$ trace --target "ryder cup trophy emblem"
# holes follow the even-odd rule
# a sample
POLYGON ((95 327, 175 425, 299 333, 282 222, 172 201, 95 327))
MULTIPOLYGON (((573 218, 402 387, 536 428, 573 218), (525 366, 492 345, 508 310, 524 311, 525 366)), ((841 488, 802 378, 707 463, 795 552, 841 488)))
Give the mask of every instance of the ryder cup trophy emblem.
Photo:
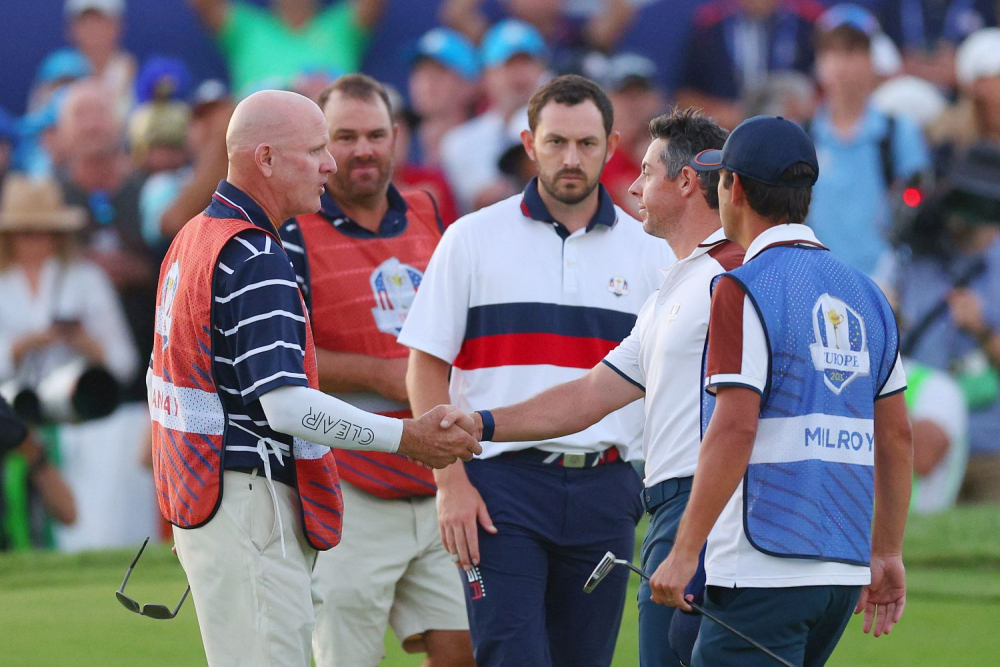
POLYGON ((861 316, 842 300, 827 294, 822 294, 812 309, 812 315, 815 343, 810 345, 810 353, 814 367, 824 374, 824 384, 836 394, 840 394, 856 377, 868 376, 870 370, 865 323, 861 316))

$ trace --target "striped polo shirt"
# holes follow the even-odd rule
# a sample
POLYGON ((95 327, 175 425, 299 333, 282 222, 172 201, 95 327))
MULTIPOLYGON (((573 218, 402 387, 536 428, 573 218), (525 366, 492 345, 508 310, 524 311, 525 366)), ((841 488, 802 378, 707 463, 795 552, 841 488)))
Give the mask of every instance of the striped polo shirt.
MULTIPOLYGON (((258 398, 271 390, 288 385, 309 386, 304 367, 306 340, 306 318, 292 266, 281 244, 263 231, 246 231, 232 238, 221 251, 213 276, 212 340, 213 344, 211 368, 227 418, 224 440, 226 469, 245 469, 262 466, 261 452, 266 452, 273 480, 294 486, 294 467, 291 456, 292 436, 273 431, 268 425, 258 398)), ((265 212, 247 194, 225 181, 221 181, 205 214, 211 217, 244 219, 263 230, 278 234, 265 212)), ((203 368, 195 369, 209 387, 212 381, 203 368)))
MULTIPOLYGON (((451 363, 450 400, 465 411, 511 405, 553 386, 582 376, 630 333, 642 304, 661 281, 660 269, 674 262, 667 243, 644 234, 640 223, 614 205, 601 185, 598 210, 586 228, 572 233, 549 213, 540 197, 536 178, 521 194, 465 216, 447 229, 431 260, 398 341, 451 363)), ((580 433, 543 442, 484 443, 483 458, 530 447, 561 453, 587 453, 618 446, 626 458, 640 458, 643 417, 641 400, 611 414, 580 433)))

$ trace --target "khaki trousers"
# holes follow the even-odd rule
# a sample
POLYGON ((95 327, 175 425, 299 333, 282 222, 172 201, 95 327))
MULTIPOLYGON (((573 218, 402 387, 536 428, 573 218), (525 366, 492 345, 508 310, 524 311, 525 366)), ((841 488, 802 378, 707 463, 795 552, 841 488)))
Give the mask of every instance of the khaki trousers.
POLYGON ((313 576, 325 602, 317 613, 313 646, 317 667, 374 667, 384 658, 384 637, 387 626, 391 626, 401 644, 408 649, 428 630, 468 630, 469 626, 460 570, 444 548, 440 536, 435 498, 383 499, 342 481, 345 509, 343 539, 336 548, 319 554, 313 576))
POLYGON ((195 529, 172 529, 177 552, 191 588, 207 659, 210 667, 309 667, 311 655, 310 647, 318 598, 312 588, 312 570, 317 553, 305 540, 301 526, 298 496, 296 490, 282 483, 273 483, 273 495, 263 476, 226 470, 223 480, 223 499, 215 515, 207 524, 195 529), (281 534, 286 554, 282 554, 281 534))

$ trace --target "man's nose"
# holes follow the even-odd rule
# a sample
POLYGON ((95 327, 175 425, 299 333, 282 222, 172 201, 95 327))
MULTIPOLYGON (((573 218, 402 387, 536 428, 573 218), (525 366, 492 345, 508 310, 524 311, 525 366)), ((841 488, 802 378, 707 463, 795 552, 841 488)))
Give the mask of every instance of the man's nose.
POLYGON ((365 157, 373 155, 373 143, 366 138, 362 137, 356 143, 353 152, 355 156, 363 156, 365 157))
POLYGON ((578 150, 575 144, 569 143, 563 157, 563 162, 565 167, 577 167, 580 163, 578 150))
POLYGON ((338 171, 338 167, 336 161, 327 149, 326 154, 326 159, 321 166, 321 173, 334 174, 338 171))
POLYGON ((628 187, 628 193, 637 199, 641 200, 642 196, 642 192, 641 181, 642 178, 641 175, 628 187))

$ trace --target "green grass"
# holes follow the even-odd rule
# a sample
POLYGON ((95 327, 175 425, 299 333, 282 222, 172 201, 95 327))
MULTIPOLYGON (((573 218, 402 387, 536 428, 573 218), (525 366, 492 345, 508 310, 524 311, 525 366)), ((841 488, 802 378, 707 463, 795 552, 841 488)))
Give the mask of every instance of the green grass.
MULTIPOLYGON (((205 664, 193 605, 188 601, 176 620, 156 621, 128 613, 116 602, 114 594, 133 551, 111 551, 71 556, 49 553, 0 555, 0 664, 11 667, 57 665, 88 666, 168 666, 205 664)), ((877 639, 862 634, 858 618, 851 624, 830 665, 931 666, 937 665, 988 666, 1000 664, 1000 508, 967 508, 932 518, 911 520, 906 547, 909 578, 908 606, 902 623, 888 636, 877 639)), ((128 590, 139 600, 174 604, 185 588, 183 573, 167 547, 149 547, 140 562, 128 590)), ((624 667, 637 665, 637 633, 634 601, 637 582, 633 577, 614 665, 624 667)), ((386 640, 387 658, 382 665, 397 667, 420 665, 420 657, 404 655, 391 635, 386 640)))

